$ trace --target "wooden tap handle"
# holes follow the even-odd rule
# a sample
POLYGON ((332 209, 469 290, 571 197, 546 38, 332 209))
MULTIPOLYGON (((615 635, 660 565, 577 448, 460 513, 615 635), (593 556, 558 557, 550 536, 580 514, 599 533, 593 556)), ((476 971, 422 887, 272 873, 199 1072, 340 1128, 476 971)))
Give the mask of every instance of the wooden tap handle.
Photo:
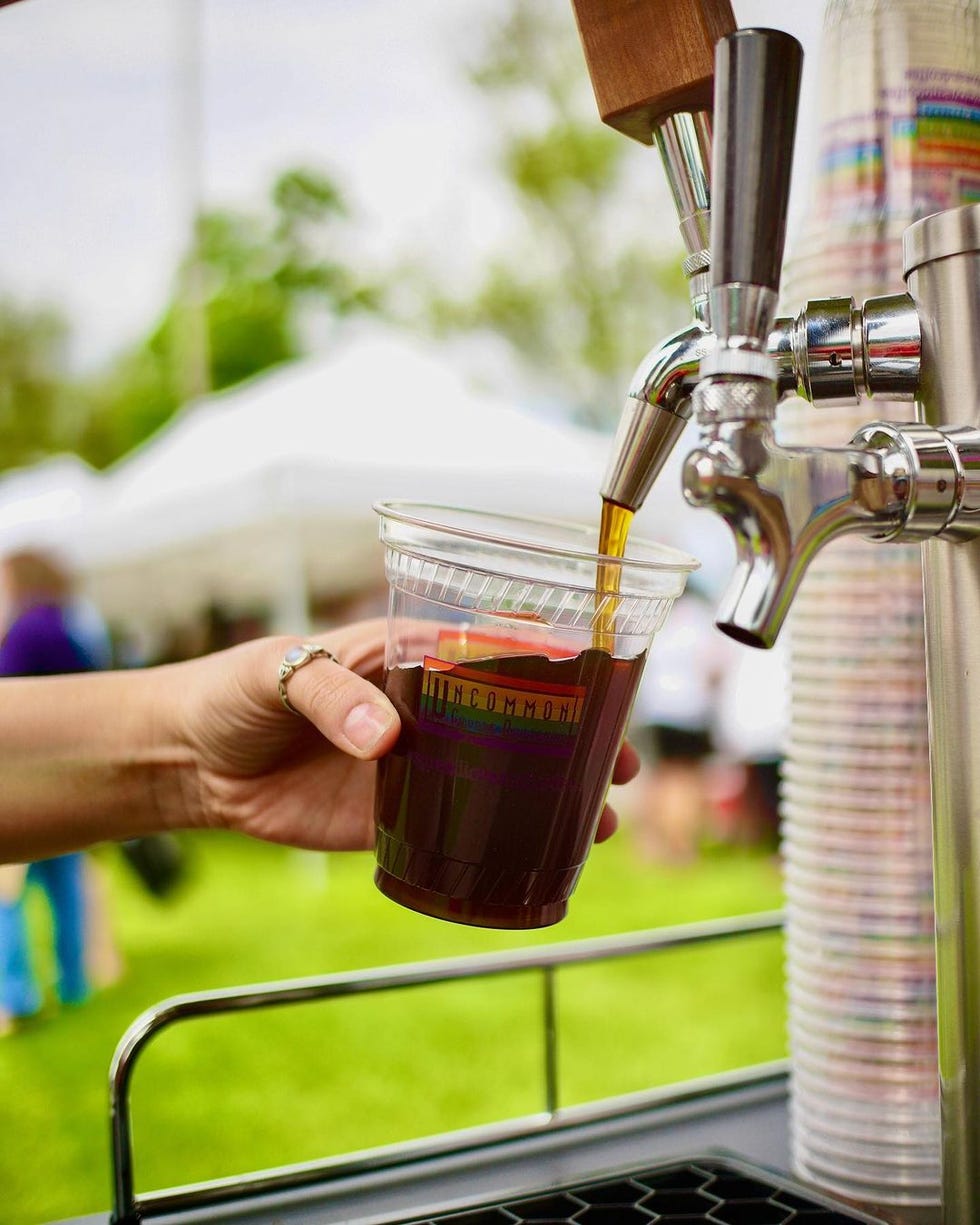
POLYGON ((729 0, 572 0, 601 120, 643 143, 652 144, 654 125, 665 116, 682 110, 711 110, 715 43, 737 28, 729 0))

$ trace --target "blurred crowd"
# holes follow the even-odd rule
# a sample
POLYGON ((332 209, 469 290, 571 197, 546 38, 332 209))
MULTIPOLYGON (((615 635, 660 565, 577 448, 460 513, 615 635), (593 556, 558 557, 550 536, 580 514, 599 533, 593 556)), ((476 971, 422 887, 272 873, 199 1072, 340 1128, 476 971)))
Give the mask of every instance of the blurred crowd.
MULTIPOLYGON (((42 892, 49 906, 58 999, 66 1006, 85 1000, 93 984, 109 982, 119 973, 119 959, 110 927, 102 879, 94 862, 81 853, 71 853, 28 865, 8 864, 0 866, 0 1032, 8 1031, 15 1019, 32 1016, 41 1010, 45 995, 30 937, 27 908, 28 891, 35 886, 42 892)), ((100 670, 110 666, 112 655, 108 632, 95 608, 75 596, 70 568, 55 552, 26 549, 10 553, 0 561, 0 677, 39 676, 100 670)))
POLYGON ((639 854, 648 861, 692 861, 706 843, 778 845, 778 780, 788 713, 788 676, 785 644, 763 651, 737 643, 721 634, 713 624, 714 604, 691 583, 653 642, 633 712, 630 737, 644 758, 644 769, 634 788, 633 831, 639 854))

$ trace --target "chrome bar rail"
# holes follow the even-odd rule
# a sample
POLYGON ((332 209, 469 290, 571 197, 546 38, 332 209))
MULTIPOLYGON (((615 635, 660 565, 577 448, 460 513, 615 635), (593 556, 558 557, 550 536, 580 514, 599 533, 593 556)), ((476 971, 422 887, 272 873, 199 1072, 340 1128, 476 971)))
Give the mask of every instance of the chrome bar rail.
MULTIPOLYGON (((470 1150, 492 1142, 536 1134, 580 1121, 586 1112, 577 1107, 566 1116, 561 1112, 557 1054, 559 1033, 555 993, 556 971, 560 968, 782 930, 782 911, 769 912, 506 952, 438 960, 173 996, 148 1009, 131 1024, 116 1047, 110 1070, 111 1151, 113 1172, 113 1223, 128 1225, 152 1217, 295 1189, 355 1174, 401 1166, 430 1157, 470 1150), (173 1024, 204 1016, 256 1010, 448 982, 531 972, 541 972, 545 1102, 542 1114, 426 1140, 388 1146, 363 1153, 265 1170, 137 1195, 135 1189, 130 1090, 135 1064, 151 1039, 173 1024)), ((771 1076, 783 1068, 782 1060, 745 1071, 745 1077, 771 1076)), ((738 1082, 739 1072, 711 1078, 718 1087, 738 1082)), ((591 1114, 601 1118, 603 1106, 599 1102, 591 1114)), ((636 1107, 645 1095, 628 1095, 636 1107)))

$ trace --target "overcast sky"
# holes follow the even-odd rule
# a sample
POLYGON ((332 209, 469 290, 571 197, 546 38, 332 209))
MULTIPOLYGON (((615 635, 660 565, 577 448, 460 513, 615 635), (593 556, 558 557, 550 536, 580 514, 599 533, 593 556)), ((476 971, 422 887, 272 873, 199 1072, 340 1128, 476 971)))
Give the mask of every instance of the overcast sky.
MULTIPOLYGON (((405 250, 420 239, 457 251, 485 248, 511 221, 501 207, 488 160, 494 137, 477 94, 463 80, 462 64, 484 14, 501 0, 156 0, 23 0, 0 13, 0 167, 0 289, 22 300, 59 302, 73 323, 79 360, 94 363, 140 334, 164 301, 187 230, 193 178, 186 139, 188 31, 196 18, 202 24, 200 191, 207 204, 249 207, 262 198, 275 174, 293 165, 312 163, 336 174, 366 223, 362 239, 366 254, 405 250)), ((773 25, 796 33, 810 53, 815 50, 821 4, 735 0, 739 24, 773 25)), ((640 210, 666 197, 657 165, 638 184, 640 210)), ((803 131, 807 131, 812 86, 805 82, 803 131)), ((793 209, 798 213, 804 187, 798 174, 793 209)), ((816 56, 809 54, 807 76, 812 78, 816 56)))

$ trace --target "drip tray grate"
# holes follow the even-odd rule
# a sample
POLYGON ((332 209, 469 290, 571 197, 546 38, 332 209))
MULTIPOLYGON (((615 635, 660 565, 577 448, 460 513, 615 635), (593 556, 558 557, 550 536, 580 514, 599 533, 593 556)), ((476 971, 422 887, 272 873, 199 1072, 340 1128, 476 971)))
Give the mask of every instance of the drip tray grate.
POLYGON ((714 1159, 699 1159, 550 1191, 544 1194, 416 1219, 404 1225, 637 1225, 704 1222, 708 1225, 841 1225, 871 1218, 853 1215, 808 1197, 806 1190, 771 1181, 767 1172, 714 1159))

